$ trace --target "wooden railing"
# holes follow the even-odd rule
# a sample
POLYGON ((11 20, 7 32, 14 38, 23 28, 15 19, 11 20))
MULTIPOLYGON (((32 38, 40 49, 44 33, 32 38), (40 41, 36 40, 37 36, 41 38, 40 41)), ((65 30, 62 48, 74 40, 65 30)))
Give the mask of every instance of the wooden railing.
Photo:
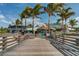
POLYGON ((53 46, 54 46, 62 53, 67 56, 79 56, 79 34, 65 34, 63 35, 56 35, 55 39, 49 39, 49 40, 53 46))
POLYGON ((13 36, 7 36, 9 37, 5 36, 7 37, 1 37, 0 40, 0 55, 2 55, 8 50, 12 47, 16 45, 20 44, 20 42, 22 42, 24 40, 29 38, 29 39, 33 38, 33 35, 32 35, 24 34, 26 35, 15 36, 17 35, 13 36))
POLYGON ((11 36, 12 37, 2 37, 2 39, 0 39, 0 49, 1 55, 8 49, 13 46, 17 45, 18 44, 18 40, 11 36))

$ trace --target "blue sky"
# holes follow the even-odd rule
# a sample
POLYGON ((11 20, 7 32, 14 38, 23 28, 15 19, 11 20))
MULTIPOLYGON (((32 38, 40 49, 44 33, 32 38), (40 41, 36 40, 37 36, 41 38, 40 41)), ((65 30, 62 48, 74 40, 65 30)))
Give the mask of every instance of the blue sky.
MULTIPOLYGON (((0 28, 1 26, 6 27, 12 22, 18 18, 19 18, 19 15, 23 10, 26 6, 34 7, 36 5, 33 3, 25 3, 27 4, 23 3, 12 3, 14 4, 10 3, 0 3, 0 28)), ((70 18, 75 18, 79 19, 79 7, 78 9, 79 5, 79 4, 75 3, 71 3, 66 5, 67 7, 71 7, 72 9, 75 13, 75 15, 70 18)), ((47 15, 48 16, 47 14, 44 14, 39 16, 43 18, 39 20, 41 21, 39 22, 46 23, 47 23, 48 19, 47 15)), ((55 17, 53 16, 51 20, 52 23, 56 22, 58 18, 59 17, 55 17)), ((43 7, 44 6, 48 5, 46 3, 42 3, 43 7)))

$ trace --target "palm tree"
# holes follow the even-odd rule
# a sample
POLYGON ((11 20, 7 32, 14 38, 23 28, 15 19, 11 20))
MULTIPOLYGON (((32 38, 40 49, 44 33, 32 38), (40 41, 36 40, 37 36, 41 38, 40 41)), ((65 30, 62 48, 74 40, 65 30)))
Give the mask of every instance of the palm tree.
POLYGON ((21 22, 21 31, 23 31, 22 27, 23 23, 23 20, 25 17, 23 13, 20 14, 21 22))
POLYGON ((64 4, 56 3, 50 3, 46 6, 48 7, 44 7, 45 12, 48 14, 48 30, 50 34, 50 17, 55 15, 55 12, 57 12, 59 8, 63 7, 64 4))
POLYGON ((21 23, 21 22, 18 18, 15 22, 17 31, 18 33, 18 27, 21 23))
POLYGON ((60 24, 61 19, 57 19, 57 20, 56 24, 60 24))
POLYGON ((34 21, 35 23, 34 19, 36 18, 40 18, 39 15, 45 12, 42 11, 43 6, 39 4, 36 4, 35 7, 30 9, 31 11, 31 16, 33 20, 32 23, 32 30, 34 35, 35 35, 34 24, 35 26, 34 21))
MULTIPOLYGON (((60 12, 56 15, 59 15, 61 17, 62 23, 62 31, 64 28, 64 20, 65 22, 65 27, 66 25, 67 27, 66 22, 68 19, 69 18, 73 15, 76 14, 70 9, 72 8, 62 8, 58 11, 60 12)), ((66 32, 66 29, 65 30, 66 32)))
POLYGON ((72 28, 76 25, 77 25, 77 21, 78 22, 76 19, 72 19, 69 21, 69 25, 70 24, 72 28))
POLYGON ((57 16, 58 14, 61 18, 62 24, 62 32, 63 42, 64 44, 64 35, 67 29, 67 27, 66 23, 67 19, 71 17, 71 16, 75 14, 71 9, 72 8, 66 8, 62 7, 64 8, 60 8, 58 13, 57 16), (65 24, 64 26, 64 22, 65 20, 65 24))
MULTIPOLYGON (((24 18, 25 22, 25 27, 26 25, 26 18, 29 18, 30 17, 31 9, 30 7, 26 7, 20 15, 21 19, 21 23, 23 20, 24 18)), ((22 25, 23 24, 21 24, 21 25, 22 25)))
POLYGON ((30 24, 26 27, 31 28, 32 28, 32 24, 30 24))
POLYGON ((22 13, 24 14, 25 22, 25 27, 26 25, 26 18, 29 18, 30 16, 31 10, 33 10, 29 7, 26 7, 22 13))

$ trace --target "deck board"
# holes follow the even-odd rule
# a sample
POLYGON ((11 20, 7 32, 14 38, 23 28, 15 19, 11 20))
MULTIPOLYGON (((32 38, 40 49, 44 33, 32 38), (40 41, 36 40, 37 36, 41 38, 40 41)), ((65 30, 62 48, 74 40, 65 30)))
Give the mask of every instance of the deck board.
POLYGON ((4 52, 4 56, 63 56, 63 54, 59 52, 56 48, 52 46, 48 40, 37 38, 33 39, 29 39, 24 41, 19 45, 18 45, 14 48, 10 50, 5 53, 4 52))

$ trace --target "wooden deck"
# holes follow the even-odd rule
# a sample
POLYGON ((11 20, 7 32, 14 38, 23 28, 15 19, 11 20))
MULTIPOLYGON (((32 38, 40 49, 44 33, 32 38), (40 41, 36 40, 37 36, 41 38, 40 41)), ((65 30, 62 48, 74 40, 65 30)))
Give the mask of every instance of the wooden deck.
POLYGON ((4 52, 4 56, 62 56, 64 55, 60 53, 56 48, 52 46, 48 40, 37 38, 33 39, 29 39, 25 40, 15 47, 11 49, 5 53, 4 52))

